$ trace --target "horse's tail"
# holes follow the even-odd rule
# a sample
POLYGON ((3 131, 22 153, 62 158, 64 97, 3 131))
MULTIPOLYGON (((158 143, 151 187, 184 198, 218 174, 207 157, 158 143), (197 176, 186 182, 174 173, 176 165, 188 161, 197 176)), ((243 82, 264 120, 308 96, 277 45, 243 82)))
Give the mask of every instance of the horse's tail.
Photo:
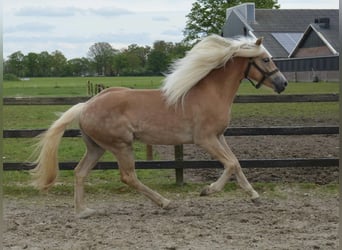
POLYGON ((61 115, 59 119, 54 122, 47 131, 39 135, 39 141, 36 148, 36 152, 38 156, 34 162, 35 168, 31 170, 34 179, 33 183, 37 189, 42 190, 48 190, 54 183, 57 177, 58 171, 58 161, 57 156, 58 152, 58 148, 61 139, 68 125, 74 122, 79 120, 79 114, 86 103, 80 103, 75 105, 61 115))

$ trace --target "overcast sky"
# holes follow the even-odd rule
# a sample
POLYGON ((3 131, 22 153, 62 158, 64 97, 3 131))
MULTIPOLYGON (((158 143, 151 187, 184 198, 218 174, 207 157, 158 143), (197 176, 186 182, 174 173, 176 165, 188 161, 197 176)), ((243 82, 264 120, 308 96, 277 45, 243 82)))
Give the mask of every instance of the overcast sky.
MULTIPOLYGON (((19 0, 3 0, 3 54, 4 58, 18 50, 24 53, 48 51, 50 53, 56 50, 61 51, 68 59, 86 56, 90 46, 97 42, 107 42, 117 49, 123 48, 130 44, 151 45, 157 40, 163 40, 169 42, 180 42, 183 38, 183 32, 186 21, 186 16, 190 11, 192 4, 196 0, 151 0, 145 1, 135 0, 19 0)), ((296 8, 301 9, 339 9, 339 0, 278 0, 282 9, 296 8)))

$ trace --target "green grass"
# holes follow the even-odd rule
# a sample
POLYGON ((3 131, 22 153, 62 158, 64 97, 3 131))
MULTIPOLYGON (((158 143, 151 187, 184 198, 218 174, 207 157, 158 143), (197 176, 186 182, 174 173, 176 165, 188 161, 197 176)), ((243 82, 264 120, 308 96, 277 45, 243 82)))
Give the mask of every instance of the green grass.
MULTIPOLYGON (((32 78, 28 81, 5 81, 3 85, 3 95, 8 97, 13 96, 87 96, 87 82, 89 81, 95 84, 103 84, 106 86, 118 86, 134 88, 156 88, 160 87, 163 79, 160 75, 155 77, 76 77, 54 78, 32 78)), ((284 93, 285 94, 298 94, 309 93, 313 94, 320 93, 339 93, 339 83, 333 82, 321 82, 319 83, 290 83, 284 93)), ((239 89, 238 94, 247 95, 255 95, 274 94, 274 92, 268 88, 264 87, 256 90, 249 82, 242 82, 239 89)))
POLYGON ((338 102, 332 102, 330 103, 271 103, 249 104, 234 104, 232 110, 232 121, 236 118, 245 118, 247 119, 252 116, 255 117, 274 118, 295 119, 293 118, 299 119, 300 118, 304 119, 311 118, 319 118, 323 120, 333 118, 338 118, 339 110, 339 106, 338 102))
POLYGON ((54 106, 31 106, 3 106, 3 125, 4 129, 27 129, 42 128, 46 128, 51 125, 53 121, 57 119, 57 113, 63 112, 67 110, 70 106, 58 105, 54 106))
MULTIPOLYGON (((135 193, 137 192, 120 181, 120 175, 118 170, 97 170, 91 172, 86 183, 86 192, 90 194, 100 194, 104 195, 109 194, 135 193)), ((4 176, 3 187, 5 196, 28 197, 40 195, 40 192, 33 188, 31 184, 31 177, 28 171, 5 171, 4 176)), ((159 189, 163 192, 171 192, 180 187, 175 185, 174 170, 169 169, 167 170, 137 170, 137 175, 142 182, 154 189, 159 189)), ((50 193, 56 195, 68 195, 72 197, 74 185, 74 175, 73 171, 60 171, 59 174, 58 179, 55 185, 51 190, 50 193)), ((198 191, 199 185, 193 184, 195 185, 187 185, 185 192, 198 191)))
MULTIPOLYGON (((339 93, 339 83, 337 82, 323 82, 315 83, 299 82, 295 82, 297 83, 291 82, 293 83, 290 83, 282 94, 282 95, 299 94, 320 94, 335 93, 339 93)), ((238 95, 257 95, 274 94, 274 91, 267 87, 263 86, 259 89, 255 89, 249 82, 243 82, 240 86, 238 91, 238 95)))
MULTIPOLYGON (((145 184, 151 188, 168 197, 174 199, 179 199, 190 196, 198 196, 201 191, 208 183, 204 183, 188 182, 181 186, 175 184, 174 170, 137 170, 138 178, 145 184)), ((332 183, 324 185, 320 185, 311 183, 270 183, 258 182, 252 184, 256 191, 260 193, 262 197, 267 197, 273 199, 287 199, 289 194, 287 190, 295 190, 304 196, 309 192, 314 194, 318 197, 338 196, 339 183, 332 183)), ((130 198, 138 192, 124 184, 120 180, 120 175, 118 170, 97 170, 91 172, 85 184, 85 189, 88 196, 96 195, 97 199, 99 197, 111 196, 116 194, 123 195, 129 195, 130 198)), ((42 194, 31 186, 31 175, 26 171, 8 171, 4 173, 3 190, 4 196, 8 198, 24 198, 40 197, 42 194)), ((60 171, 57 183, 50 190, 48 194, 54 196, 73 197, 74 181, 73 171, 60 171)), ((243 197, 248 198, 248 195, 238 186, 236 182, 228 182, 223 191, 213 195, 220 198, 228 193, 230 197, 243 197)))
POLYGON ((158 88, 161 84, 163 77, 66 77, 64 78, 32 78, 28 81, 5 81, 3 85, 3 95, 8 97, 15 96, 87 96, 87 82, 89 81, 94 84, 103 84, 106 86, 119 86, 133 88, 158 88))

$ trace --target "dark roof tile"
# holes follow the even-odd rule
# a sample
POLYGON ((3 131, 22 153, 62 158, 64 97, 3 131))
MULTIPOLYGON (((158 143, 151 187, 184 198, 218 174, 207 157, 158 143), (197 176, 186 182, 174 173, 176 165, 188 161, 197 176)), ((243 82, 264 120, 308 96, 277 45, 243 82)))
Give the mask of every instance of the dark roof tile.
MULTIPOLYGON (((255 22, 249 24, 252 29, 253 34, 257 37, 263 36, 265 38, 264 43, 265 48, 275 57, 287 57, 289 54, 271 34, 280 32, 287 33, 303 33, 306 31, 310 24, 314 24, 316 18, 328 17, 330 20, 330 25, 329 29, 321 28, 316 24, 317 29, 334 48, 338 52, 340 48, 339 37, 339 10, 335 9, 255 9, 255 22)), ((233 25, 236 24, 236 20, 233 25)))
POLYGON ((329 29, 317 28, 334 48, 338 52, 340 48, 339 41, 339 24, 338 22, 339 14, 338 10, 320 9, 322 10, 306 9, 280 9, 276 10, 264 9, 255 9, 255 23, 250 24, 253 30, 253 32, 257 37, 264 36, 265 40, 264 44, 270 53, 276 57, 287 57, 288 53, 274 38, 271 33, 280 32, 284 32, 288 33, 293 32, 299 32, 303 33, 307 29, 309 25, 314 23, 316 18, 328 17, 330 20, 330 25, 329 29))

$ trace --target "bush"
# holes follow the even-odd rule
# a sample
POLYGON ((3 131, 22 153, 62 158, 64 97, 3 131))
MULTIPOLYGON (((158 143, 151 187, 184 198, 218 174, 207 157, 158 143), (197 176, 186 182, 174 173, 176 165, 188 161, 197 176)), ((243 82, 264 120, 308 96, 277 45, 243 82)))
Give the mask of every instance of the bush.
POLYGON ((4 73, 3 80, 8 81, 17 81, 21 80, 14 74, 9 73, 5 74, 4 73))

